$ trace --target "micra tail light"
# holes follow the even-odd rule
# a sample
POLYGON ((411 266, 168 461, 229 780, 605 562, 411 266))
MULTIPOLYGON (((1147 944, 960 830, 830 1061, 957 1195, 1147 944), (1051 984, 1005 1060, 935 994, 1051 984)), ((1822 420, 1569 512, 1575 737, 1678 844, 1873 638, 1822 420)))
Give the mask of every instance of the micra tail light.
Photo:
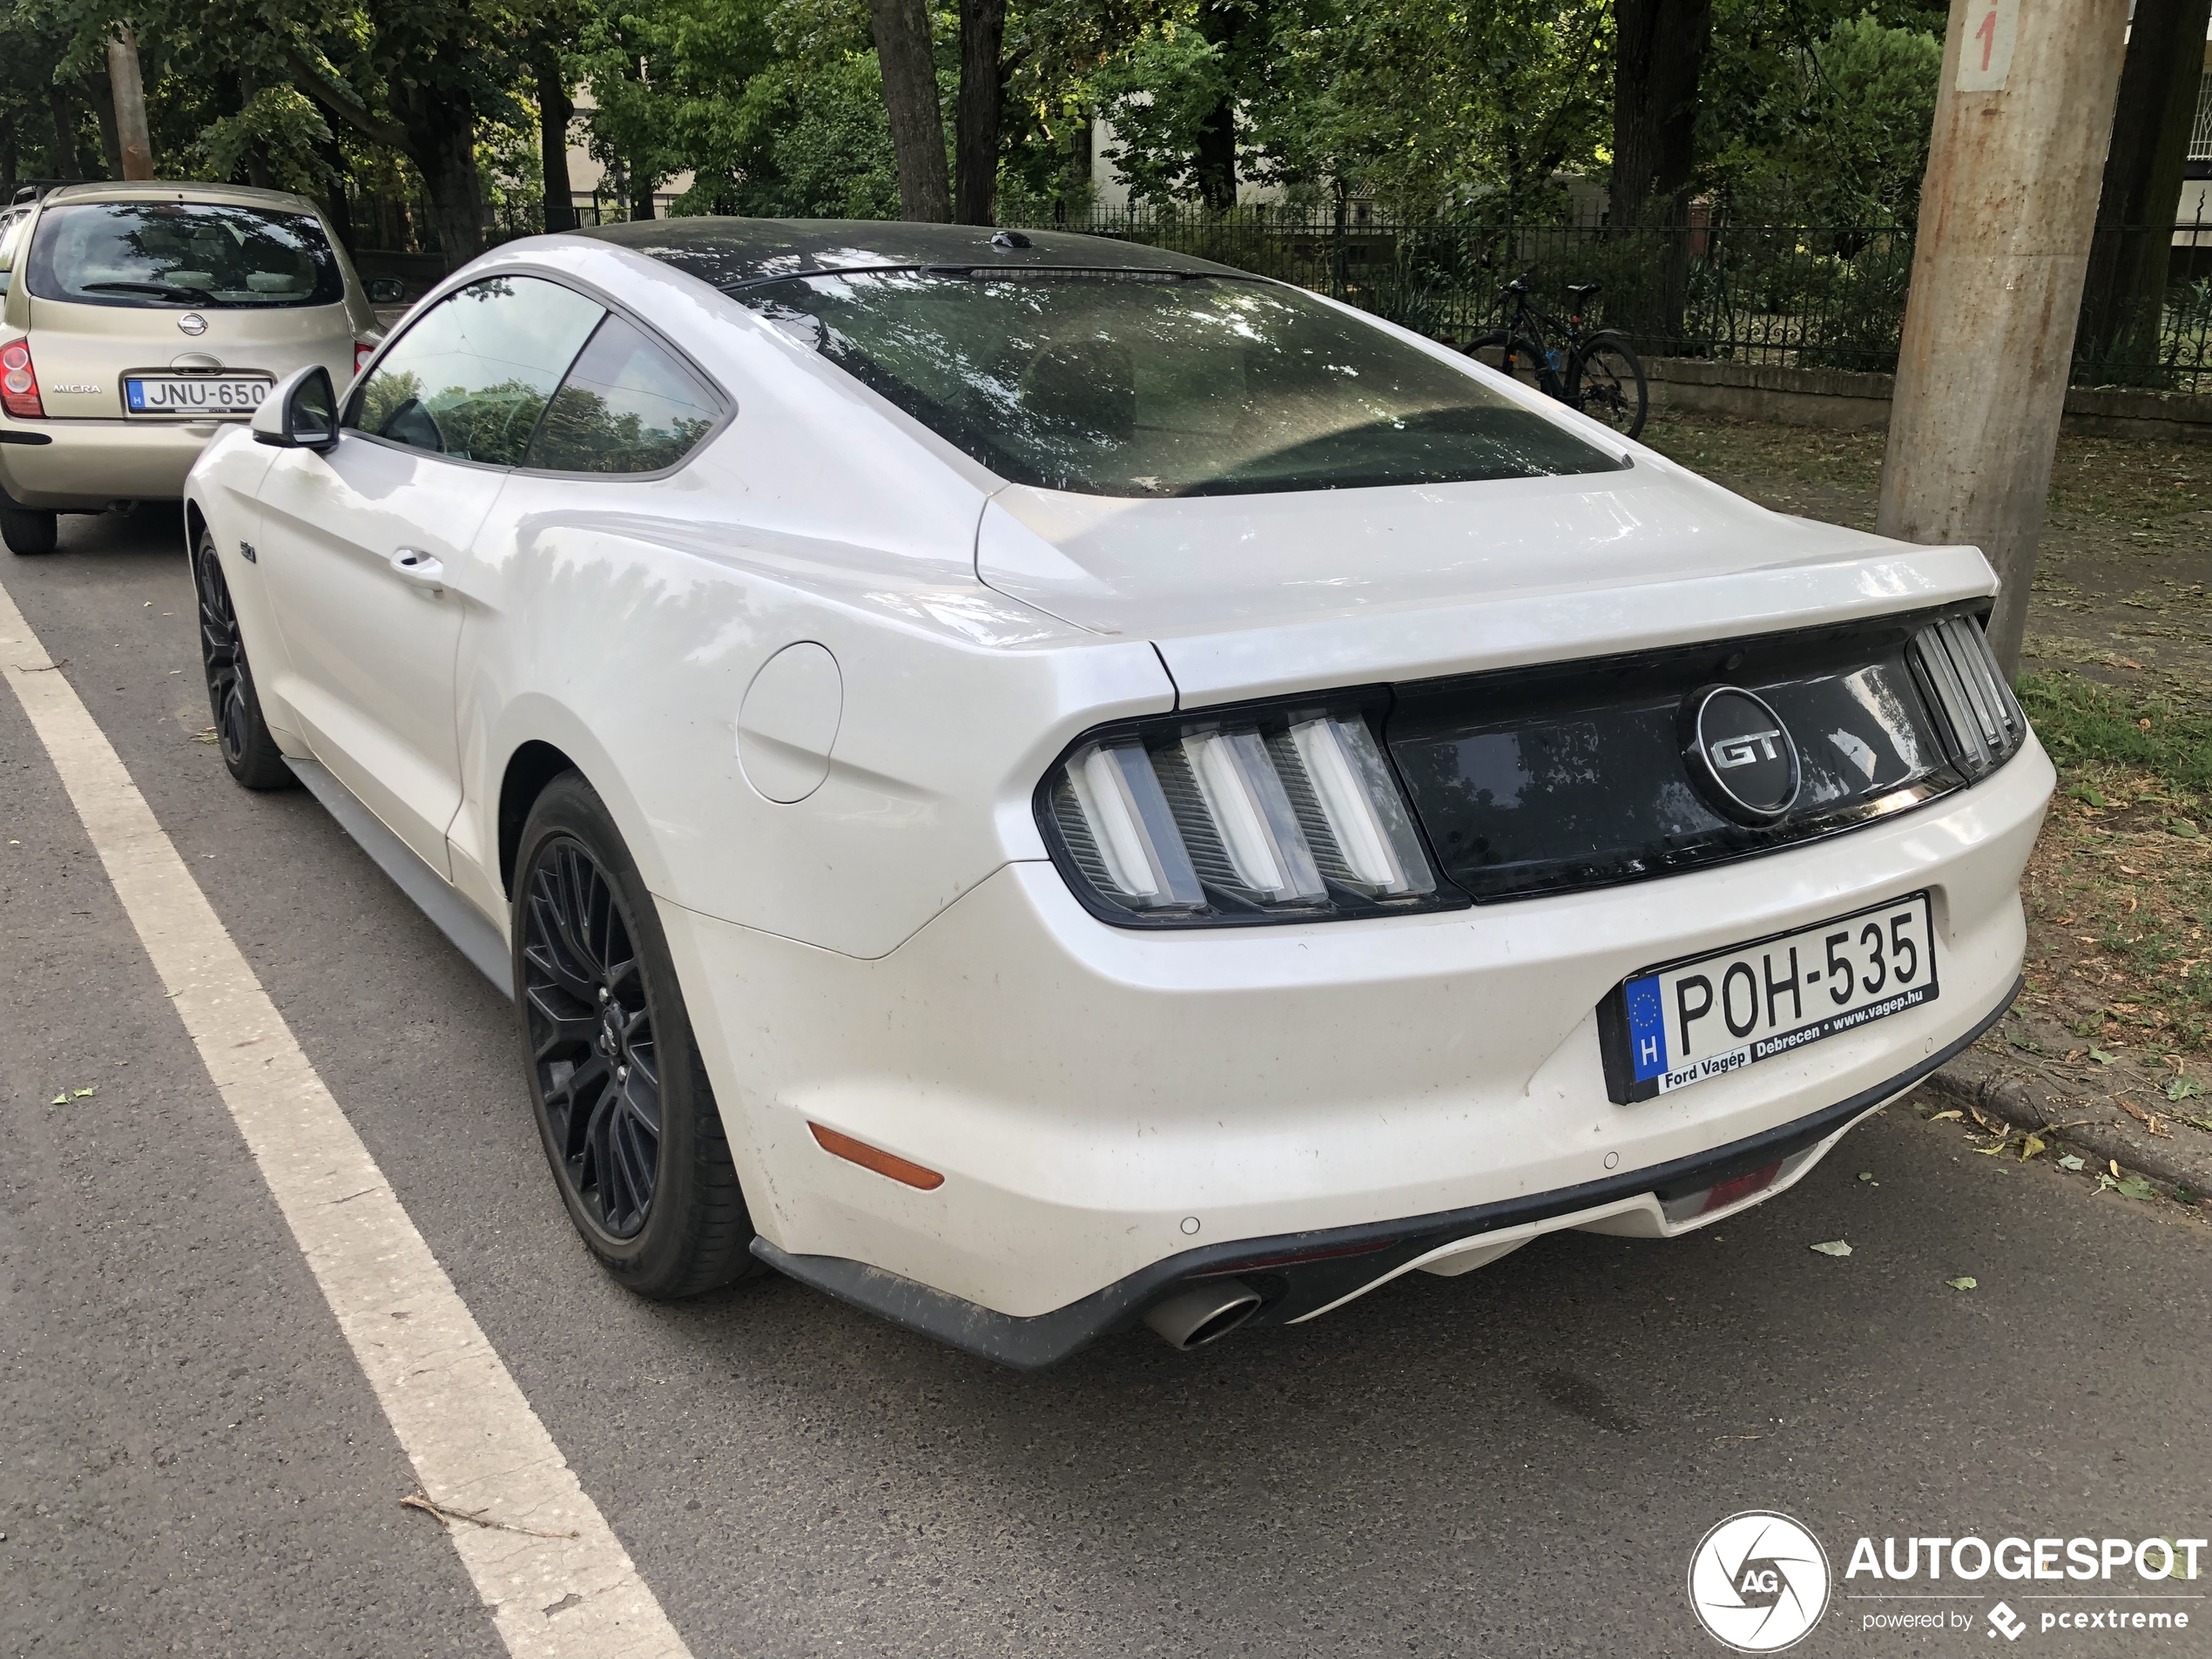
POLYGON ((359 374, 379 347, 375 342, 356 341, 354 349, 354 373, 359 374))
POLYGON ((0 403, 9 415, 18 418, 44 419, 43 403, 27 340, 17 339, 0 347, 0 403))

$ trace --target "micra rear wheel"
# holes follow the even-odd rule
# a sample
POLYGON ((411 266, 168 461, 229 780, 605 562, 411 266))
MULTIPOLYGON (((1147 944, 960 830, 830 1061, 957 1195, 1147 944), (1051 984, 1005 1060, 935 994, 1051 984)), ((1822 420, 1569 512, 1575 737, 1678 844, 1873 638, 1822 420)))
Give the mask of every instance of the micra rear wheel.
POLYGON ((1602 333, 1592 336, 1581 348, 1571 372, 1574 406, 1632 440, 1641 433, 1648 413, 1648 388, 1642 362, 1625 339, 1615 334, 1602 333))
POLYGON ((652 1299, 686 1298, 761 1270, 748 1250, 754 1233, 652 900, 605 806, 581 775, 570 772, 550 783, 530 810, 518 849, 513 911, 514 964, 529 1091, 544 1150, 565 1207, 592 1254, 626 1287, 652 1299))
POLYGON ((293 786, 297 782, 264 721, 233 601, 212 535, 202 533, 192 559, 198 602, 204 671, 219 752, 234 780, 249 790, 266 791, 293 786))
POLYGON ((11 553, 19 556, 40 556, 53 553, 57 543, 57 513, 7 505, 0 507, 0 536, 11 553))

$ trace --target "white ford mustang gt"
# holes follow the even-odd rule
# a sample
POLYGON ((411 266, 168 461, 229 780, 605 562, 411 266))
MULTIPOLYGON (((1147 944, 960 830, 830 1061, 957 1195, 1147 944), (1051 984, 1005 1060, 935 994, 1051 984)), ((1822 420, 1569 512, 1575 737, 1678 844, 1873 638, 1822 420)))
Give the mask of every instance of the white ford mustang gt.
POLYGON ((2017 885, 2054 778, 1981 637, 1995 581, 1976 550, 1911 546, 1767 512, 1432 342, 1301 290, 1140 246, 948 226, 688 219, 520 241, 473 264, 429 296, 344 393, 305 369, 193 469, 186 497, 209 687, 227 765, 251 789, 303 781, 517 1003, 525 1079, 558 1190, 590 1250, 641 1294, 690 1294, 766 1265, 976 1353, 1033 1366, 1143 1319, 1179 1346, 1323 1313, 1411 1270, 1456 1275, 1560 1228, 1662 1238, 1710 1224, 1796 1182, 1852 1124, 1971 1042, 2016 992, 2025 944, 2017 885))

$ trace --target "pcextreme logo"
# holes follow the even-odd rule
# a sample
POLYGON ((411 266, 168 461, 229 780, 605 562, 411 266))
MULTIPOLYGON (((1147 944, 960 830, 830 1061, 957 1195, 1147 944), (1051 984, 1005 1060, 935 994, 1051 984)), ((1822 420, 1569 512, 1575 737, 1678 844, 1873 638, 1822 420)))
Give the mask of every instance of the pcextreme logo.
POLYGON ((1831 1575, 1824 1551, 1809 1530, 1787 1516, 1764 1511, 1749 1511, 1728 1517, 1707 1533, 1693 1554, 1689 1575, 1689 1595, 1694 1612, 1710 1635, 1740 1653, 1776 1653, 1801 1641, 1818 1622, 1828 1605, 1831 1575))

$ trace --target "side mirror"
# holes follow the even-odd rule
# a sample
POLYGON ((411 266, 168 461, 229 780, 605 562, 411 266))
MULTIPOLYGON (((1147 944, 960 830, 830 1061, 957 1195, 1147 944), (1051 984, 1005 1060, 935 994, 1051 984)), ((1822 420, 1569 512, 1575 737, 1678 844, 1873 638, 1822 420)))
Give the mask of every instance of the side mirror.
POLYGON ((297 370, 276 384, 253 415, 251 425, 256 442, 277 447, 302 448, 325 452, 335 446, 339 435, 336 401, 329 371, 320 364, 297 370))
POLYGON ((400 279, 386 278, 369 281, 367 285, 367 295, 373 303, 380 305, 390 305, 401 303, 404 293, 403 284, 400 279))

